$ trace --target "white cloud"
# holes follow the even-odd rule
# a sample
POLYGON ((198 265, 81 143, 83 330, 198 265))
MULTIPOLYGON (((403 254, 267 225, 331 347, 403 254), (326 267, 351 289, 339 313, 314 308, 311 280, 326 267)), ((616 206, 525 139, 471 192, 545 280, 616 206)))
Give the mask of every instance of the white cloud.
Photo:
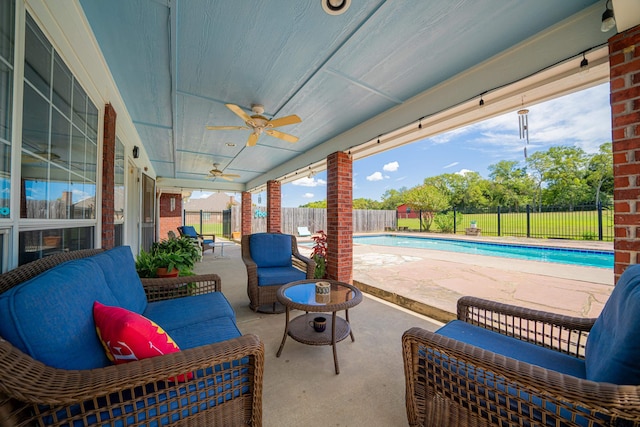
POLYGON ((307 187, 314 187, 326 185, 326 181, 319 179, 312 178, 306 177, 304 177, 292 182, 292 185, 307 187))
POLYGON ((475 172, 474 171, 466 169, 461 169, 460 171, 456 172, 454 173, 456 174, 465 176, 468 172, 469 173, 475 172))
POLYGON ((383 170, 389 172, 393 172, 397 171, 399 167, 399 163, 397 161, 393 161, 393 162, 388 163, 383 166, 383 170))
POLYGON ((377 171, 372 174, 366 177, 366 180, 369 181, 379 181, 384 179, 384 178, 381 172, 377 171))
POLYGON ((445 169, 453 167, 459 164, 459 162, 455 161, 457 162, 453 162, 443 167, 443 169, 445 169))
POLYGON ((310 199, 314 197, 314 194, 312 193, 304 193, 302 196, 303 198, 310 199))

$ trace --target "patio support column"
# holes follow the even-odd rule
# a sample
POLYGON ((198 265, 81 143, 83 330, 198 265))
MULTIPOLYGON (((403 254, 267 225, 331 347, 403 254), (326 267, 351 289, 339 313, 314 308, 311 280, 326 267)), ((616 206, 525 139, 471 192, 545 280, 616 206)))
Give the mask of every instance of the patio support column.
POLYGON ((274 180, 267 181, 267 233, 277 233, 281 232, 281 182, 274 180))
POLYGON ((252 202, 251 193, 246 191, 241 193, 241 235, 250 235, 252 232, 252 202))
POLYGON ((117 114, 111 104, 105 104, 104 123, 103 145, 102 162, 102 198, 101 202, 102 206, 101 247, 107 249, 113 248, 115 244, 114 205, 114 176, 115 172, 114 168, 115 156, 116 132, 116 118, 117 114))
POLYGON ((349 155, 343 152, 335 152, 327 157, 327 241, 328 259, 327 272, 329 279, 337 280, 348 283, 352 283, 353 267, 353 249, 352 188, 352 161, 349 155))
POLYGON ((614 174, 614 244, 615 258, 614 273, 616 281, 629 265, 640 264, 640 94, 640 26, 636 26, 609 38, 610 87, 610 98, 612 117, 612 143, 614 174))

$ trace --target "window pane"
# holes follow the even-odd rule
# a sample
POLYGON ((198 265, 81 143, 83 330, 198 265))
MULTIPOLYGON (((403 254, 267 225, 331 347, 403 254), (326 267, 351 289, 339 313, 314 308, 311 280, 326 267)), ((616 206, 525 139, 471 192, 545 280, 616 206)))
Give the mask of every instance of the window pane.
POLYGON ((82 132, 86 132, 87 100, 86 94, 78 82, 74 80, 73 91, 73 122, 82 132))
POLYGON ((25 84, 24 91, 23 120, 23 148, 35 153, 43 154, 48 152, 49 122, 49 113, 50 107, 47 101, 40 96, 30 85, 25 84))
POLYGON ((95 141, 97 137, 98 123, 98 109, 93 104, 90 99, 88 99, 87 106, 87 122, 88 126, 87 134, 91 139, 95 141))
POLYGON ((77 227, 75 228, 29 231, 19 232, 19 265, 39 259, 52 254, 74 250, 83 249, 89 249, 94 247, 93 234, 94 236, 94 227, 77 227))
POLYGON ((85 176, 87 180, 94 183, 96 182, 97 162, 97 147, 94 141, 87 139, 86 144, 85 176))
POLYGON ((53 82, 53 103, 67 118, 71 119, 71 109, 72 83, 72 75, 70 71, 56 52, 54 61, 53 82))
POLYGON ((41 158, 23 152, 21 174, 22 178, 21 199, 21 218, 39 218, 43 219, 47 218, 48 206, 47 207, 48 193, 48 181, 47 177, 48 169, 48 163, 41 158))
POLYGON ((51 148, 50 153, 50 160, 61 165, 66 168, 69 164, 71 139, 71 122, 63 116, 56 110, 52 110, 51 148))
POLYGON ((124 218, 125 188, 124 184, 125 170, 125 161, 124 146, 117 138, 116 142, 116 146, 114 166, 114 221, 118 222, 122 222, 124 218))
POLYGON ((14 31, 15 3, 13 0, 0 0, 0 57, 4 58, 9 65, 13 64, 14 40, 14 31))
POLYGON ((10 176, 11 146, 0 142, 0 195, 1 193, 0 202, 0 218, 8 218, 10 213, 10 176))
POLYGON ((11 141, 12 117, 12 96, 13 74, 12 69, 8 67, 5 63, 0 60, 0 139, 4 139, 6 141, 11 141))
POLYGON ((25 78, 30 82, 43 94, 48 97, 49 93, 52 56, 52 52, 51 45, 30 16, 27 14, 27 27, 25 37, 25 78))
POLYGON ((74 126, 72 130, 72 143, 70 157, 70 169, 72 173, 76 174, 80 177, 84 177, 85 163, 85 138, 83 134, 74 126))
POLYGON ((69 182, 69 173, 66 168, 62 168, 50 162, 49 191, 48 200, 49 212, 48 219, 71 219, 70 212, 73 202, 73 194, 70 189, 69 182))

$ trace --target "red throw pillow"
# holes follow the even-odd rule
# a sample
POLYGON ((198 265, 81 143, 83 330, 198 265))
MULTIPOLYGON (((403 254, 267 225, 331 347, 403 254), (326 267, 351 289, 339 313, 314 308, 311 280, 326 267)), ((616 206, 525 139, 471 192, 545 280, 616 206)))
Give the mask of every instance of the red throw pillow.
MULTIPOLYGON (((109 359, 116 364, 120 364, 166 354, 174 353, 180 351, 179 347, 167 333, 157 324, 143 316, 120 307, 106 306, 95 300, 93 307, 93 313, 97 333, 109 359)), ((185 381, 185 375, 178 375, 178 381, 185 381)), ((193 374, 189 373, 187 379, 193 378, 193 374)), ((169 381, 176 381, 172 376, 169 381)))

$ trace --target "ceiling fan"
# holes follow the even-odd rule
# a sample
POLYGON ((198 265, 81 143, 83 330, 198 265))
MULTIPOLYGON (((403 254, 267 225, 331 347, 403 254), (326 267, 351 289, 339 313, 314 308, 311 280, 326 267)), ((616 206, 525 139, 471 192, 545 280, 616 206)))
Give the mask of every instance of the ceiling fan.
POLYGON ((213 163, 213 169, 209 171, 209 175, 206 177, 211 178, 221 178, 226 180, 231 181, 235 178, 239 178, 241 176, 237 174, 231 174, 225 173, 221 170, 218 168, 219 164, 220 163, 213 163))
POLYGON ((248 129, 252 131, 247 142, 246 146, 255 146, 259 138, 262 133, 293 143, 297 142, 299 138, 295 136, 272 129, 274 128, 299 123, 302 121, 296 114, 270 120, 263 116, 264 110, 264 106, 257 104, 253 104, 251 108, 254 115, 250 116, 238 106, 234 104, 226 104, 224 105, 237 115, 245 122, 246 126, 207 126, 207 130, 235 130, 248 129))

